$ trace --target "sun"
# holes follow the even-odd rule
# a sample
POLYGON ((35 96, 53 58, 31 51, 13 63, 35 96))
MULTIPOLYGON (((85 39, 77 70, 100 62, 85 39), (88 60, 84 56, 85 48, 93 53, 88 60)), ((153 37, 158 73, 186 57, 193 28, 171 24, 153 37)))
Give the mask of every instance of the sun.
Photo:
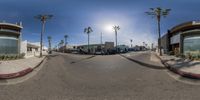
POLYGON ((104 30, 105 28, 105 31, 110 33, 113 32, 113 26, 115 25, 107 24, 109 25, 105 25, 104 30))

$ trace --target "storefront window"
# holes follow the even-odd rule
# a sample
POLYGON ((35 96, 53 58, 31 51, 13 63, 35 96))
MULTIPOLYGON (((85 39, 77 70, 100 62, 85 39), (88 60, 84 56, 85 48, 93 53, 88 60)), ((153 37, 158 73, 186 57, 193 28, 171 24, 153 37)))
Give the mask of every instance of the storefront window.
POLYGON ((18 52, 18 40, 16 39, 12 39, 0 38, 0 54, 17 54, 18 52))
POLYGON ((184 54, 192 53, 193 54, 199 54, 200 52, 200 36, 188 36, 184 38, 184 54))

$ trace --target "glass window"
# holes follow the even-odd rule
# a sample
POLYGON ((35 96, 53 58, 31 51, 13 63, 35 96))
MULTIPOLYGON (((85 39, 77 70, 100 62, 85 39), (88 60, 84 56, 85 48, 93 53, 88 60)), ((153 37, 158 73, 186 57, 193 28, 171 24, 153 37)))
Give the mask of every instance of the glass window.
POLYGON ((200 51, 200 36, 187 36, 189 37, 185 37, 184 40, 184 48, 183 51, 184 49, 184 54, 191 53, 199 53, 200 51))
POLYGON ((14 39, 10 39, 0 38, 0 54, 17 54, 18 52, 18 40, 14 39))

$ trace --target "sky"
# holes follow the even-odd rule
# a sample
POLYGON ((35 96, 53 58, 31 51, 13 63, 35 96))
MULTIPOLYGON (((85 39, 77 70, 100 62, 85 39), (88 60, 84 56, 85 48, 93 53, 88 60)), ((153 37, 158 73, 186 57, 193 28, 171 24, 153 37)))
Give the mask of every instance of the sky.
POLYGON ((55 47, 63 38, 64 40, 64 35, 69 35, 68 42, 70 45, 74 45, 87 44, 87 34, 84 34, 83 29, 89 26, 92 27, 93 31, 90 35, 90 43, 93 44, 100 43, 100 34, 102 31, 103 37, 103 42, 108 41, 114 42, 115 36, 114 31, 111 29, 113 25, 119 25, 121 29, 118 32, 118 44, 123 44, 130 45, 130 39, 134 40, 133 41, 133 45, 142 45, 142 42, 146 42, 150 45, 152 43, 156 44, 158 36, 156 19, 146 15, 145 12, 149 11, 149 8, 161 7, 164 8, 170 8, 171 10, 170 14, 165 18, 161 18, 161 35, 166 34, 167 30, 179 24, 189 21, 196 20, 200 19, 199 7, 200 1, 198 0, 0 0, 0 21, 5 21, 10 23, 23 22, 22 39, 31 42, 40 42, 41 22, 33 17, 40 14, 49 14, 53 15, 53 18, 48 20, 45 27, 44 40, 45 45, 47 46, 47 36, 52 36, 52 43, 55 47))

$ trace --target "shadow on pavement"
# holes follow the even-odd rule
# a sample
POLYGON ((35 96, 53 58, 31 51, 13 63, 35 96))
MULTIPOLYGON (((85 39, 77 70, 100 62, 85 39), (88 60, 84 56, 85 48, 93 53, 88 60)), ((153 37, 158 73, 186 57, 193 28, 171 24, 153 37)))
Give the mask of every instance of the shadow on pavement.
POLYGON ((128 60, 136 63, 149 68, 161 70, 168 69, 162 66, 158 66, 150 64, 143 62, 130 58, 123 55, 119 55, 127 59, 128 60))
POLYGON ((85 60, 86 60, 96 57, 94 54, 93 56, 92 56, 85 58, 75 61, 73 61, 69 64, 73 64, 84 61, 85 60))

